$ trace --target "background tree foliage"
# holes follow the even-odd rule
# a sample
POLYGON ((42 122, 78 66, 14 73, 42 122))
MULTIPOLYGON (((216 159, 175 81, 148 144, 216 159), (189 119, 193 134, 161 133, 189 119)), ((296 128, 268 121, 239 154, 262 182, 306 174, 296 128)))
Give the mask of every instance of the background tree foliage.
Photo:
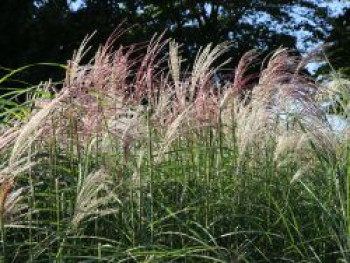
MULTIPOLYGON (((328 11, 326 7, 321 8, 318 3, 308 0, 230 0, 211 1, 175 0, 89 0, 77 1, 55 0, 2 0, 0 6, 0 31, 2 36, 0 40, 0 65, 9 68, 15 68, 28 64, 38 62, 51 62, 64 63, 72 56, 73 50, 77 48, 84 36, 96 30, 98 31, 92 42, 94 46, 105 41, 107 37, 122 21, 126 21, 124 28, 131 27, 121 39, 119 43, 127 44, 149 40, 154 33, 166 31, 166 36, 174 38, 184 45, 184 55, 187 59, 189 64, 193 61, 195 52, 198 48, 211 42, 215 44, 226 40, 233 41, 233 47, 230 55, 233 67, 243 53, 250 49, 257 48, 267 52, 282 46, 290 48, 296 48, 296 40, 295 31, 301 29, 306 30, 309 34, 309 39, 324 39, 327 33, 326 29, 329 22, 328 11), (72 10, 71 6, 72 2, 79 2, 80 8, 72 10)), ((41 71, 34 74, 30 74, 29 79, 42 80, 49 76, 58 78, 62 77, 59 73, 55 73, 50 70, 41 71)))
MULTIPOLYGON (((331 45, 330 47, 326 49, 326 54, 330 62, 332 67, 336 70, 345 75, 350 76, 350 8, 344 14, 338 17, 332 21, 332 30, 327 40, 331 45)), ((330 69, 329 65, 326 65, 319 70, 320 73, 324 72, 328 72, 330 69)))

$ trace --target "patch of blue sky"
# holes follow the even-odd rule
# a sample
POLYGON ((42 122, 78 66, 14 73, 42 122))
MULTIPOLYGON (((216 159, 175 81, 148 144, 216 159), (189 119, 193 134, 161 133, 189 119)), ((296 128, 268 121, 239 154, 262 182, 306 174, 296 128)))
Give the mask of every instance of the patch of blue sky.
POLYGON ((67 1, 69 6, 71 10, 76 11, 84 5, 84 4, 82 0, 69 0, 67 1))
MULTIPOLYGON (((284 32, 293 36, 297 38, 297 47, 302 53, 306 53, 313 50, 324 43, 316 37, 311 31, 304 28, 300 28, 296 30, 288 27, 291 24, 287 25, 274 20, 269 14, 261 11, 257 17, 256 13, 246 17, 241 20, 241 22, 245 22, 257 24, 264 23, 269 23, 271 27, 278 32, 284 32)), ((314 10, 306 7, 297 6, 293 6, 286 10, 289 14, 292 19, 292 24, 306 24, 327 35, 327 32, 319 27, 317 27, 318 22, 321 23, 321 21, 314 21, 314 10)), ((328 9, 328 16, 335 17, 341 15, 345 9, 350 8, 350 1, 343 0, 315 1, 311 0, 308 2, 317 3, 320 8, 325 7, 328 9)), ((309 63, 307 67, 310 72, 313 73, 323 64, 316 62, 314 63, 309 63)), ((325 30, 330 30, 331 28, 329 25, 325 30)))

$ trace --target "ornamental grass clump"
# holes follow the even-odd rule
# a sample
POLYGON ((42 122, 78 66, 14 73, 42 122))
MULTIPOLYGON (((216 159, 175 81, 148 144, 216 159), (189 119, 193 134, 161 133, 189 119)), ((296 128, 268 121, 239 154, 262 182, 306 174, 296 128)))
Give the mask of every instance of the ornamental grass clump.
POLYGON ((101 217, 106 215, 115 213, 117 208, 114 209, 110 208, 111 203, 115 205, 120 202, 115 192, 116 188, 110 176, 105 170, 101 169, 99 171, 93 172, 84 178, 81 174, 77 187, 77 194, 75 203, 74 208, 74 213, 72 221, 73 228, 77 228, 83 221, 92 220, 97 217, 101 217))
POLYGON ((22 187, 15 190, 12 189, 11 183, 1 183, 0 207, 0 211, 1 221, 0 220, 2 231, 6 224, 14 224, 12 225, 18 224, 20 219, 23 218, 26 213, 27 205, 22 202, 24 198, 23 193, 26 190, 22 187))
POLYGON ((315 82, 302 71, 306 61, 285 49, 279 49, 263 60, 257 51, 247 52, 226 80, 221 72, 230 60, 221 58, 228 56, 231 44, 226 42, 215 46, 210 44, 200 49, 192 67, 184 66, 186 58, 181 55, 181 45, 160 35, 153 37, 148 45, 118 46, 118 38, 123 31, 117 29, 88 61, 89 42, 92 36, 86 38, 65 67, 66 77, 59 83, 48 82, 28 89, 28 101, 4 115, 6 122, 0 123, 0 209, 2 222, 2 231, 0 260, 18 262, 53 261, 57 262, 94 261, 129 262, 284 262, 349 262, 350 205, 349 186, 349 126, 345 125, 341 130, 334 130, 328 116, 335 113, 324 105, 330 101, 339 100, 337 114, 348 123, 347 81, 338 79, 340 84, 328 89, 315 82))

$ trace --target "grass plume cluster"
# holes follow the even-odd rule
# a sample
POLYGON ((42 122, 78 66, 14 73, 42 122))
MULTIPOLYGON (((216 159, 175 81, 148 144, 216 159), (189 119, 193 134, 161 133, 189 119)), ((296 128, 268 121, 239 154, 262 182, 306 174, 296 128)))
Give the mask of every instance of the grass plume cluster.
POLYGON ((116 32, 100 47, 91 61, 87 63, 82 62, 88 48, 89 37, 85 39, 80 48, 66 67, 66 77, 62 83, 46 83, 26 91, 29 95, 26 102, 2 113, 3 121, 0 125, 0 185, 1 261, 6 262, 44 261, 69 262, 86 261, 136 262, 348 262, 350 258, 350 162, 348 118, 349 114, 349 81, 338 77, 325 87, 303 74, 304 60, 283 49, 278 50, 262 62, 262 70, 258 76, 250 74, 259 61, 257 52, 251 51, 245 55, 232 73, 232 79, 224 83, 220 78, 220 70, 229 60, 217 66, 217 60, 229 51, 230 43, 204 47, 199 51, 192 69, 183 68, 180 46, 175 41, 164 40, 162 35, 154 37, 141 55, 138 46, 114 48, 120 32, 116 32), (334 107, 324 107, 336 103, 336 113, 347 125, 342 129, 334 129, 328 119, 328 115, 335 112, 334 107))

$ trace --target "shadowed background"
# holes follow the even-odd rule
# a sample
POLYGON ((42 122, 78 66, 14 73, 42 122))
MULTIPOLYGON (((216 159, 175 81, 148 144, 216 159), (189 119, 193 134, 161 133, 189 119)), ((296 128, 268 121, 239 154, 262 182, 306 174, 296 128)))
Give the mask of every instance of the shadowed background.
MULTIPOLYGON (((327 40, 337 43, 337 50, 343 52, 342 56, 336 55, 330 58, 337 68, 348 67, 350 59, 346 48, 349 41, 349 10, 349 2, 342 0, 329 1, 295 0, 271 0, 267 1, 255 0, 223 1, 193 1, 185 0, 169 1, 139 0, 135 1, 125 0, 78 0, 74 1, 60 0, 2 0, 0 4, 0 66, 12 69, 33 63, 46 62, 64 63, 71 58, 74 50, 78 48, 84 36, 98 30, 91 43, 96 48, 98 44, 103 43, 113 30, 124 21, 124 28, 130 28, 117 42, 125 45, 150 40, 155 33, 166 30, 166 37, 174 38, 184 45, 183 51, 189 65, 193 62, 194 56, 199 47, 211 42, 215 44, 228 40, 234 43, 229 55, 232 59, 230 66, 235 67, 239 58, 248 50, 255 48, 267 53, 279 47, 285 47, 304 52, 327 40)), ((33 84, 49 78, 60 80, 64 76, 61 71, 50 68, 41 68, 40 70, 26 71, 20 78, 33 84)))

